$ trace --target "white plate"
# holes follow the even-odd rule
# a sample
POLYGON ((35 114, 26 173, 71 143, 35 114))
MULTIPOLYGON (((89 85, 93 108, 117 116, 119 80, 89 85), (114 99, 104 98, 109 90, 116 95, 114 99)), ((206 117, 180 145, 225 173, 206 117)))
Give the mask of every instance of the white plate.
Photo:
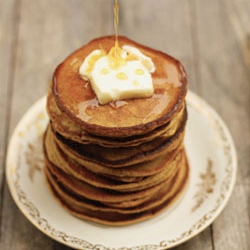
POLYGON ((237 159, 234 144, 230 134, 224 123, 212 108, 196 95, 189 91, 187 97, 188 119, 185 142, 191 170, 191 176, 189 185, 181 200, 173 207, 154 218, 147 221, 128 226, 119 227, 103 226, 77 219, 64 210, 53 197, 47 187, 43 173, 42 135, 48 122, 48 118, 45 111, 46 97, 39 100, 24 116, 17 126, 13 134, 9 145, 7 157, 6 174, 10 191, 18 207, 29 220, 40 230, 55 240, 74 248, 89 250, 121 250, 166 249, 177 245, 193 237, 209 226, 220 213, 225 206, 231 194, 235 182, 237 166, 237 159))

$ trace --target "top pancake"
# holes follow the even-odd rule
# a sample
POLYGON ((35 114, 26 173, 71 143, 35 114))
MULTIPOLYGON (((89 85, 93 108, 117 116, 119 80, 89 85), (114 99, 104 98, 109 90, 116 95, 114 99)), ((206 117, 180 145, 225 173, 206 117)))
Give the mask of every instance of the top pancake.
POLYGON ((71 118, 73 122, 86 131, 99 136, 124 137, 147 133, 162 125, 166 124, 181 108, 183 104, 187 89, 187 83, 186 74, 184 68, 180 62, 168 55, 139 44, 124 37, 119 36, 119 46, 128 45, 138 48, 141 52, 150 57, 155 65, 156 69, 152 76, 154 87, 154 93, 152 97, 148 98, 141 98, 111 102, 105 105, 100 105, 89 83, 80 78, 79 71, 80 66, 88 54, 94 50, 102 48, 108 52, 114 45, 115 40, 114 36, 108 36, 95 39, 71 54, 57 67, 54 73, 52 84, 52 92, 55 97, 56 102, 61 111, 71 118))

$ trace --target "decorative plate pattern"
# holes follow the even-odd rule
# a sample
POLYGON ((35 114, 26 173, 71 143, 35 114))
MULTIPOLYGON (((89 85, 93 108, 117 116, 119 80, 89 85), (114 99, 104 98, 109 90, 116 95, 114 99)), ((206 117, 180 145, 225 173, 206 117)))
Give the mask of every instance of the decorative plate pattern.
POLYGON ((165 212, 150 220, 132 225, 119 227, 104 226, 75 218, 64 210, 57 202, 51 194, 47 186, 43 172, 42 136, 48 122, 48 118, 45 111, 46 98, 44 97, 31 107, 18 124, 10 140, 7 157, 6 174, 8 185, 14 200, 21 211, 37 228, 55 240, 74 248, 89 250, 135 250, 164 249, 173 247, 184 242, 193 237, 209 226, 220 213, 225 206, 231 194, 235 182, 237 166, 237 159, 234 144, 227 127, 218 115, 209 105, 196 95, 189 91, 187 97, 187 104, 189 117, 186 130, 185 143, 191 171, 190 182, 188 187, 179 202, 165 212))

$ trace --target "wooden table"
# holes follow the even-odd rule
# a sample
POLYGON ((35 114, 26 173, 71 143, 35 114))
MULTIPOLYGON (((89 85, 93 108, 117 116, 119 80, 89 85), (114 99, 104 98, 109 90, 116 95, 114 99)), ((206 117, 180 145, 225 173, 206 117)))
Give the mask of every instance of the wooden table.
MULTIPOLYGON (((120 0, 120 16, 119 33, 127 36, 134 40, 177 57, 186 67, 189 77, 189 89, 196 93, 204 99, 217 111, 228 126, 234 139, 238 155, 238 173, 235 188, 227 206, 214 223, 199 235, 174 249, 217 250, 250 250, 250 244, 250 0, 244 0, 142 0, 120 0)), ((68 54, 83 44, 96 37, 114 33, 113 24, 113 0, 43 0, 39 1, 21 0, 0 0, 0 130, 0 250, 14 250, 69 249, 46 236, 37 229, 24 217, 15 204, 10 194, 5 177, 5 164, 8 141, 15 126, 28 108, 37 100, 46 94, 53 70, 68 54)))

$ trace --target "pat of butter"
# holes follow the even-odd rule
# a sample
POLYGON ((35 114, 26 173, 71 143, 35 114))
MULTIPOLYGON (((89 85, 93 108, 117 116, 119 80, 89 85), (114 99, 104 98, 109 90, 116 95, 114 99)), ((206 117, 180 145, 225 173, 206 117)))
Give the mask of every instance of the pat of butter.
POLYGON ((126 66, 115 69, 109 69, 109 61, 107 56, 104 56, 97 61, 92 71, 90 80, 92 88, 96 94, 98 99, 101 104, 105 104, 112 101, 117 100, 147 97, 151 96, 154 92, 152 80, 151 76, 146 67, 142 65, 139 61, 131 61, 127 62, 126 66))
POLYGON ((92 87, 92 88, 101 104, 105 104, 117 100, 140 98, 144 98, 152 96, 154 92, 154 89, 151 74, 155 69, 151 58, 145 56, 137 49, 130 46, 124 46, 122 55, 126 61, 126 64, 114 69, 110 67, 110 63, 108 55, 103 54, 102 50, 95 50, 88 55, 80 68, 79 73, 84 80, 89 79, 92 87))

